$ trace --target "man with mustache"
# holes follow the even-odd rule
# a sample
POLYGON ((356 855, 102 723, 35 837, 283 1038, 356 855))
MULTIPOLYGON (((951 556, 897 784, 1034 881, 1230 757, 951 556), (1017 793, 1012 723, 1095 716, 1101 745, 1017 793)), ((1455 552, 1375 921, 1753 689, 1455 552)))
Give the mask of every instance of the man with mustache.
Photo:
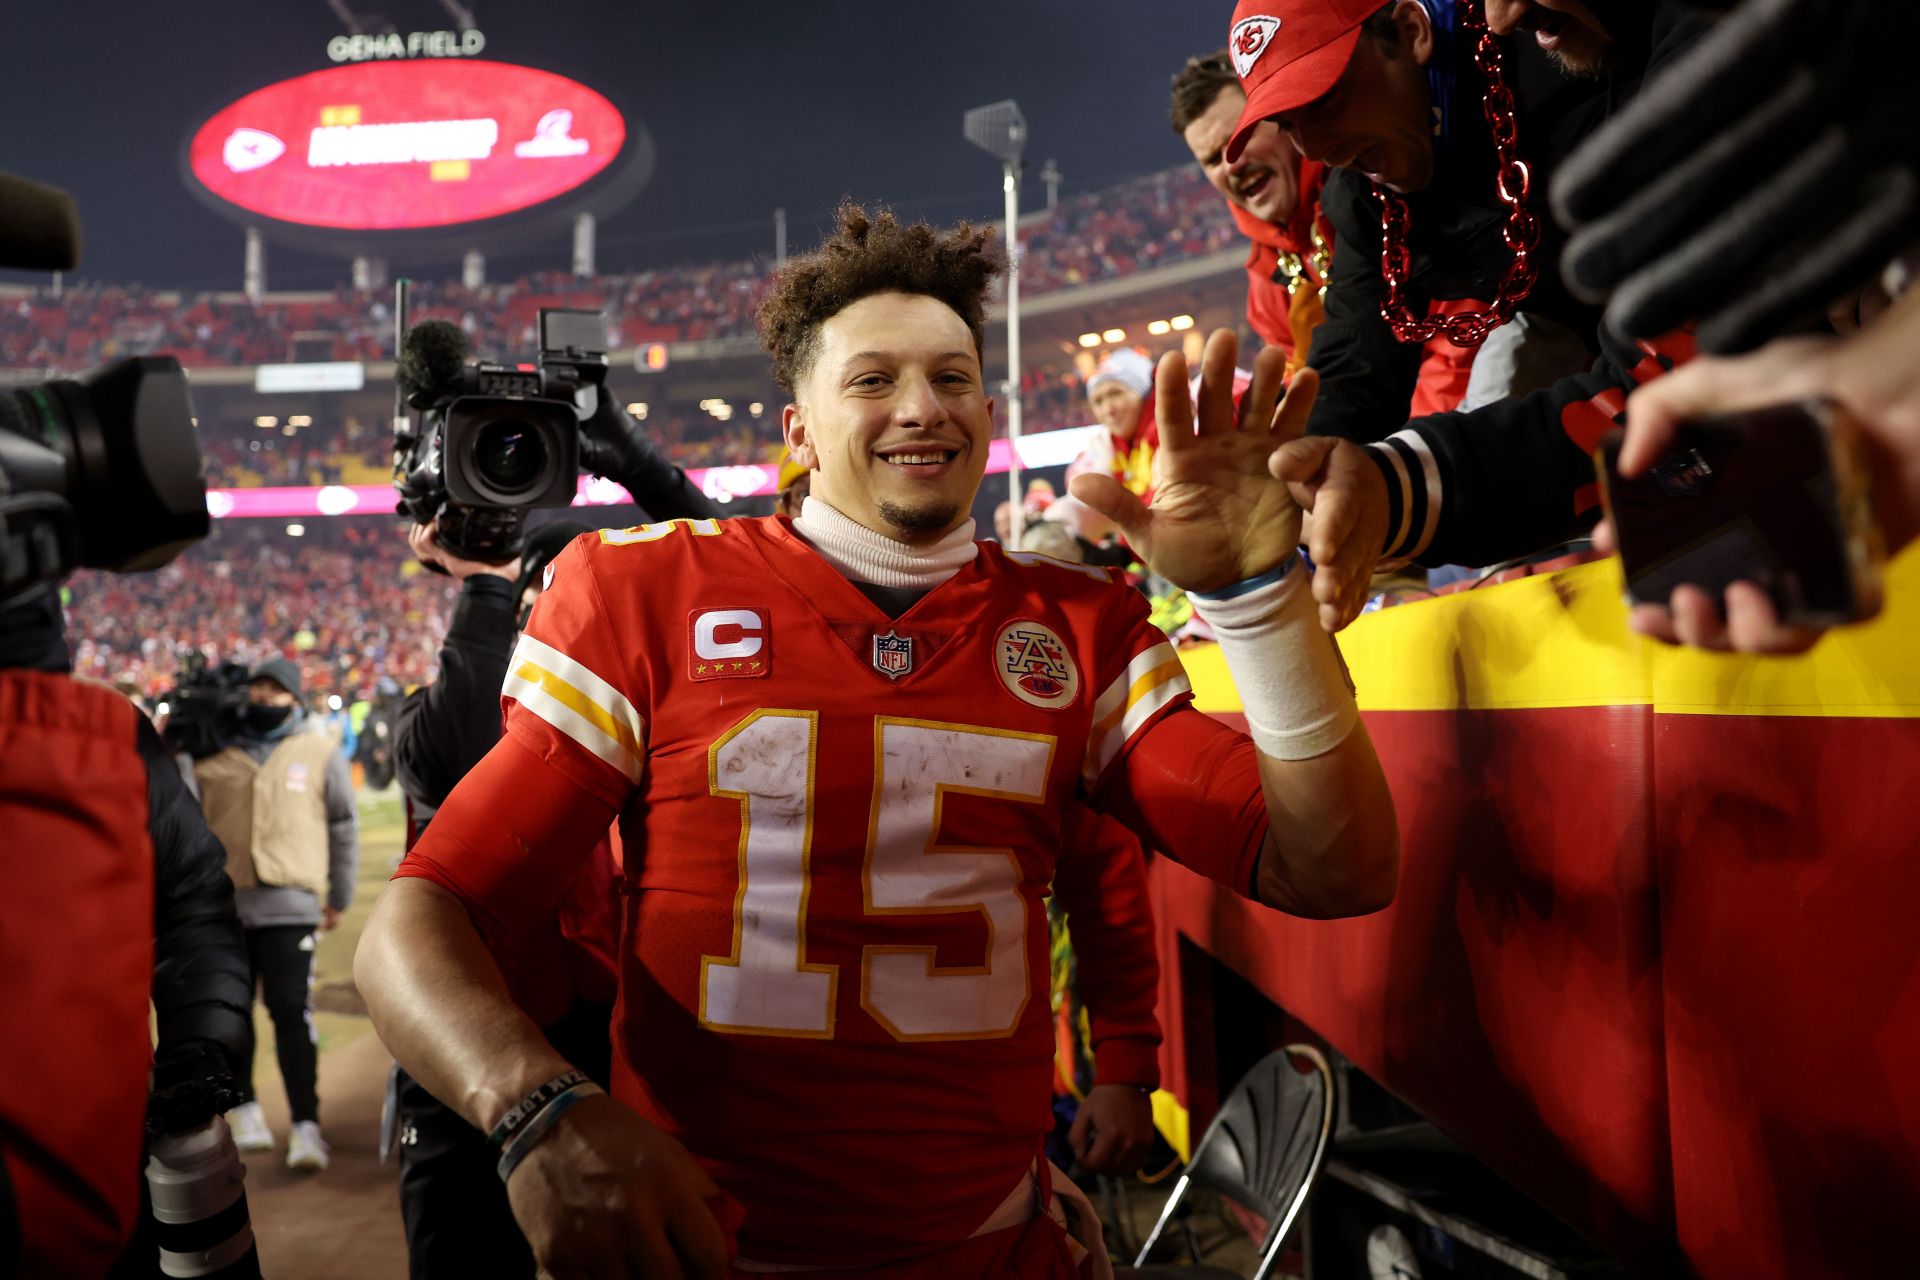
MULTIPOLYGON (((1329 284, 1334 233, 1320 210, 1320 193, 1328 172, 1320 162, 1302 156, 1276 127, 1259 128, 1247 139, 1239 163, 1228 165, 1224 150, 1245 108, 1246 99, 1226 48, 1212 54, 1192 56, 1173 80, 1171 120, 1210 183, 1225 199, 1237 226, 1249 241, 1247 319, 1262 340, 1287 352, 1289 375, 1306 363, 1312 335, 1325 316, 1323 298, 1329 284)), ((1438 336, 1427 343, 1411 407, 1416 415, 1456 408, 1465 393, 1474 352, 1438 336)))

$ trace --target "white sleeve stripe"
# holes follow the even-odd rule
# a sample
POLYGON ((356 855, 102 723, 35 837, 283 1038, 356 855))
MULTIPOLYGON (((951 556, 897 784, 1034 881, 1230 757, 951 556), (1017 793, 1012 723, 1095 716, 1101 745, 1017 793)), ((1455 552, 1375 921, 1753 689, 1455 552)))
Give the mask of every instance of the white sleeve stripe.
POLYGON ((1191 692, 1191 685, 1175 658, 1145 678, 1124 708, 1116 708, 1111 722, 1096 723, 1089 741, 1082 777, 1090 790, 1129 741, 1150 718, 1178 697, 1191 692))
POLYGON ((1416 542, 1402 554, 1415 558, 1424 552, 1434 537, 1443 498, 1443 488, 1437 462, 1429 446, 1417 430, 1410 428, 1394 434, 1388 438, 1403 443, 1419 458, 1424 479, 1425 497, 1425 517, 1416 542))
MULTIPOLYGON (((620 772, 636 786, 643 776, 644 766, 641 757, 587 718, 574 710, 533 680, 523 679, 519 670, 531 667, 529 663, 509 674, 503 687, 503 696, 508 697, 592 754, 620 772)), ((531 673, 537 676, 547 674, 532 668, 531 673)))
POLYGON ((554 675, 608 715, 620 727, 607 730, 614 736, 627 739, 637 751, 646 742, 644 721, 626 696, 587 667, 558 650, 529 635, 522 634, 513 655, 509 670, 518 670, 521 664, 527 662, 554 675))
POLYGON ((582 664, 532 636, 522 634, 511 659, 502 695, 513 699, 637 783, 644 770, 645 726, 635 707, 623 694, 582 664))
POLYGON ((1093 722, 1097 727, 1109 720, 1124 704, 1133 685, 1150 672, 1171 660, 1177 660, 1177 656, 1171 644, 1163 641, 1135 655, 1127 667, 1099 696, 1093 710, 1093 722))
POLYGON ((1388 447, 1379 450, 1392 466, 1400 487, 1400 522, 1387 541, 1388 555, 1400 554, 1395 550, 1406 540, 1412 509, 1409 476, 1405 460, 1397 449, 1388 447))

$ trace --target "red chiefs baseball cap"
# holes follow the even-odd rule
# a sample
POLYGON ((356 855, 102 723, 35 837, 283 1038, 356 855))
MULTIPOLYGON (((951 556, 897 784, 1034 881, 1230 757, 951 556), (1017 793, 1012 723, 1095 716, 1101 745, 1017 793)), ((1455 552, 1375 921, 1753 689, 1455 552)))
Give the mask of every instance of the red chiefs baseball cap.
POLYGON ((1356 45, 1363 21, 1385 5, 1386 0, 1241 0, 1235 9, 1227 48, 1248 101, 1224 152, 1229 162, 1238 158, 1254 128, 1263 120, 1312 102, 1329 91, 1344 71, 1356 45))

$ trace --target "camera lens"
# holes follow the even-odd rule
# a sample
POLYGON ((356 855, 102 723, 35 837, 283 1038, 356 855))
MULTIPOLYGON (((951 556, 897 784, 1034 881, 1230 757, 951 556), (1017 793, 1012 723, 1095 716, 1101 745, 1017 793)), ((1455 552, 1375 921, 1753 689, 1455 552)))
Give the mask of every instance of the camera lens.
POLYGON ((523 491, 543 477, 548 465, 548 449, 543 433, 529 424, 515 419, 500 419, 484 424, 476 434, 473 447, 475 467, 486 483, 504 494, 515 494, 523 491))

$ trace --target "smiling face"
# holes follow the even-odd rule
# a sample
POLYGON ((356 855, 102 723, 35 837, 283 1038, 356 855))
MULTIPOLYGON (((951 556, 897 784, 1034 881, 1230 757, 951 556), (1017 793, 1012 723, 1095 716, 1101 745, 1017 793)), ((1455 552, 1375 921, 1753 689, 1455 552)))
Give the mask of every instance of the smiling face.
POLYGON ((1594 77, 1603 73, 1614 38, 1581 0, 1485 0, 1485 15, 1489 28, 1497 35, 1529 34, 1562 70, 1576 77, 1594 77))
POLYGON ((811 470, 811 492, 857 523, 903 542, 931 542, 965 522, 986 467, 994 403, 986 396, 977 351, 966 323, 953 309, 931 296, 890 292, 862 297, 820 324, 812 359, 796 385, 798 400, 783 411, 783 434, 795 460, 811 470))
POLYGON ((1248 141, 1239 160, 1229 166, 1223 151, 1245 106, 1246 96, 1236 85, 1222 89, 1209 108, 1187 124, 1181 135, 1210 183, 1225 199, 1265 222, 1284 225, 1293 217, 1298 200, 1297 154, 1288 139, 1271 125, 1261 125, 1248 141))
POLYGON ((1370 31, 1363 32, 1343 73, 1328 92, 1306 105, 1269 117, 1305 156, 1335 167, 1358 170, 1379 185, 1404 193, 1421 190, 1432 182, 1436 161, 1430 96, 1424 69, 1433 52, 1433 38, 1426 11, 1418 0, 1400 0, 1393 10, 1394 42, 1390 45, 1370 31))

